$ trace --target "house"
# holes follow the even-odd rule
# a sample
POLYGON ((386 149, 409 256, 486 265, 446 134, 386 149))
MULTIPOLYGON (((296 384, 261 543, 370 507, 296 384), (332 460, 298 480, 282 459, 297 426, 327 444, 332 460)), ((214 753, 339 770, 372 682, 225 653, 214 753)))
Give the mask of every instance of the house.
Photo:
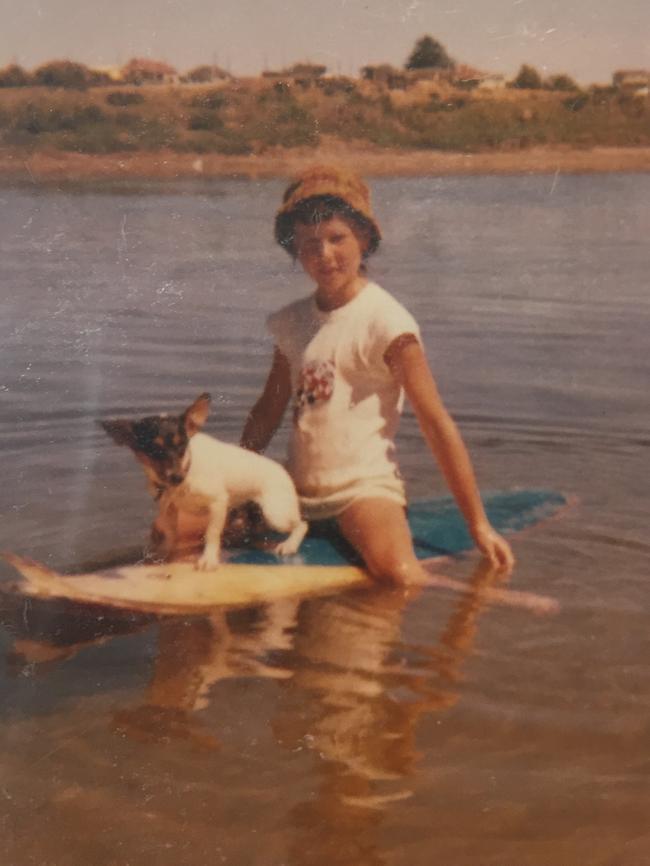
POLYGON ((504 75, 496 73, 484 73, 478 80, 477 88, 480 90, 494 91, 504 89, 506 86, 506 78, 504 75))
POLYGON ((118 83, 122 81, 122 71, 120 68, 113 66, 101 66, 97 67, 93 67, 92 71, 97 73, 112 82, 118 83))
POLYGON ((179 76, 175 68, 163 62, 153 60, 146 58, 133 58, 121 70, 123 81, 133 84, 151 83, 164 84, 176 84, 179 80, 179 76))
POLYGON ((650 71, 637 69, 638 70, 619 70, 613 73, 613 85, 620 91, 628 95, 642 97, 647 96, 650 92, 650 71))
POLYGON ((369 82, 376 86, 391 89, 402 89, 406 87, 408 80, 406 74, 400 69, 394 67, 389 64, 381 64, 377 65, 370 65, 364 66, 361 70, 361 76, 362 80, 369 82))
POLYGON ((453 71, 453 82, 455 86, 463 89, 470 90, 477 89, 487 91, 493 91, 502 89, 506 87, 506 81, 505 76, 497 73, 484 72, 466 64, 457 64, 453 71))

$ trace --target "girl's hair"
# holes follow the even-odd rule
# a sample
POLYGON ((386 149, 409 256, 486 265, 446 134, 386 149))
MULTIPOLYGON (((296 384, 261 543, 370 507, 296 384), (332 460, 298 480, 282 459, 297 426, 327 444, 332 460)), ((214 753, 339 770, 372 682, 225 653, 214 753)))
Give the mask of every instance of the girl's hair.
POLYGON ((295 224, 313 225, 338 217, 345 220, 366 239, 363 254, 364 260, 377 250, 380 240, 380 236, 374 222, 369 219, 337 195, 323 194, 301 199, 291 210, 278 213, 275 224, 275 239, 294 259, 298 256, 295 241, 295 224))

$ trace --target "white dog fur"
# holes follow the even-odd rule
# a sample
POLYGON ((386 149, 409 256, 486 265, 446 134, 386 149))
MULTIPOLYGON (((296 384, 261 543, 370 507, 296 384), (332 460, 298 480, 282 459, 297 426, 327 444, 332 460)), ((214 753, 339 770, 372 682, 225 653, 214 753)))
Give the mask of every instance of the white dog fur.
POLYGON ((297 495, 291 477, 280 464, 257 453, 218 440, 200 431, 209 415, 210 396, 203 393, 181 416, 153 416, 137 421, 118 420, 102 422, 102 426, 117 443, 131 448, 143 466, 161 508, 155 526, 164 534, 163 552, 170 556, 175 550, 178 534, 178 511, 207 512, 207 526, 203 551, 197 563, 198 569, 209 570, 217 568, 220 560, 221 537, 229 510, 250 501, 258 505, 271 528, 289 536, 275 547, 275 553, 284 557, 297 552, 309 525, 301 519, 297 495))

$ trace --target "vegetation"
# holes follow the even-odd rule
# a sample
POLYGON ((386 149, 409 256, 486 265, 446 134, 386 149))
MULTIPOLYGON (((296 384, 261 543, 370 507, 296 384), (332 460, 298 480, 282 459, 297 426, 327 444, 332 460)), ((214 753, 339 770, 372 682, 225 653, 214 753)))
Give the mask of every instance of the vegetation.
POLYGON ((423 69, 447 69, 451 68, 455 65, 454 61, 450 58, 442 44, 430 36, 426 35, 417 41, 414 48, 405 65, 406 69, 414 70, 423 69))
POLYGON ((565 74, 552 75, 545 83, 545 87, 551 90, 560 91, 577 91, 579 88, 575 81, 569 76, 565 74))
POLYGON ((120 106, 128 106, 144 103, 144 97, 142 93, 128 90, 119 90, 117 91, 112 91, 106 95, 106 101, 109 105, 120 106))
POLYGON ((49 62, 38 67, 33 74, 33 84, 49 87, 57 87, 82 90, 88 87, 108 83, 108 78, 100 72, 95 71, 82 64, 65 60, 49 62))
POLYGON ((482 91, 471 67, 454 66, 443 47, 429 36, 418 40, 404 70, 385 64, 363 67, 361 79, 325 75, 325 66, 304 63, 254 79, 235 79, 213 66, 197 67, 183 85, 170 67, 155 61, 133 60, 122 71, 134 83, 112 82, 107 75, 68 61, 53 61, 30 73, 13 64, 0 72, 0 148, 55 149, 92 153, 170 149, 190 153, 259 154, 270 148, 314 148, 325 137, 382 147, 437 149, 464 151, 523 148, 539 144, 577 146, 650 144, 650 101, 613 87, 593 87, 584 91, 567 75, 552 75, 544 81, 534 67, 523 65, 509 90, 482 91), (437 69, 436 75, 420 75, 422 70, 437 69), (472 87, 461 87, 471 73, 472 87))
POLYGON ((533 67, 525 64, 520 67, 519 72, 513 82, 513 87, 520 89, 536 90, 542 88, 543 84, 541 76, 537 70, 533 67))
POLYGON ((33 82, 28 73, 18 65, 12 64, 0 71, 0 87, 22 87, 27 86, 33 82))
POLYGON ((186 82, 198 84, 205 83, 210 83, 218 80, 230 78, 229 74, 219 67, 214 65, 199 65, 186 73, 181 79, 186 82))

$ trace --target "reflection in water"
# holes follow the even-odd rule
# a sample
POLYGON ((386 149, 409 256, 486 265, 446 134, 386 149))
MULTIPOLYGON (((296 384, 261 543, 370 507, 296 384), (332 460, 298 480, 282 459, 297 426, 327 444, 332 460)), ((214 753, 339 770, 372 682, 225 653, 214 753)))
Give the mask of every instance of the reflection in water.
POLYGON ((13 643, 6 655, 8 670, 15 675, 23 674, 28 668, 30 675, 43 675, 52 668, 74 657, 83 649, 104 644, 119 636, 135 633, 145 628, 151 621, 152 617, 142 614, 115 611, 98 615, 96 607, 86 608, 80 604, 5 596, 0 618, 0 623, 13 637, 13 643))
POLYGON ((150 616, 123 614, 113 611, 98 614, 98 607, 88 608, 28 600, 3 610, 2 623, 14 634, 13 644, 7 655, 8 667, 17 675, 27 670, 32 674, 46 673, 54 666, 72 659, 81 651, 106 643, 116 637, 136 632, 155 622, 158 630, 158 643, 152 675, 142 704, 117 711, 113 725, 117 732, 140 741, 165 743, 179 738, 204 748, 215 748, 218 741, 195 720, 194 713, 208 706, 210 690, 218 681, 235 677, 261 677, 279 679, 292 675, 286 668, 273 666, 264 660, 270 653, 289 648, 299 601, 284 600, 259 608, 227 614, 220 610, 209 616, 189 618, 165 618, 159 621, 150 616), (29 617, 25 613, 25 604, 29 605, 29 617))
MULTIPOLYGON (((412 646, 400 640, 402 618, 408 599, 402 592, 378 589, 321 599, 287 600, 244 612, 217 612, 205 618, 169 618, 158 622, 158 646, 153 670, 142 703, 115 712, 112 725, 116 732, 140 742, 167 744, 180 739, 199 749, 217 749, 219 741, 197 713, 217 700, 214 687, 219 681, 235 677, 260 677, 284 680, 280 708, 271 724, 278 742, 291 751, 309 750, 317 756, 318 787, 313 796, 294 807, 289 815, 295 831, 291 843, 291 862, 302 865, 310 862, 372 866, 384 862, 379 853, 377 834, 390 804, 410 797, 409 779, 415 771, 418 756, 415 745, 416 725, 423 713, 442 712, 456 703, 460 665, 472 648, 479 615, 491 597, 497 574, 481 561, 465 593, 456 604, 437 645, 412 646), (282 666, 269 663, 269 657, 283 658, 282 666)), ((47 670, 54 663, 68 660, 81 650, 150 624, 152 619, 77 618, 55 619, 49 611, 50 628, 33 628, 27 636, 17 634, 10 657, 14 663, 47 670)))
POLYGON ((498 574, 483 562, 478 565, 466 595, 457 603, 437 646, 412 648, 399 643, 400 628, 406 600, 400 592, 374 591, 337 598, 305 602, 301 608, 294 645, 296 659, 293 678, 287 682, 288 695, 282 715, 273 722, 277 738, 291 749, 306 747, 319 754, 321 783, 316 795, 293 809, 293 822, 297 830, 292 846, 292 861, 303 866, 309 861, 374 866, 383 862, 376 841, 376 831, 389 804, 410 797, 408 779, 416 765, 415 737, 417 721, 423 713, 440 712, 454 705, 459 696, 453 687, 458 678, 460 664, 472 648, 477 621, 498 574), (401 649, 420 656, 417 664, 410 659, 399 665, 394 656, 401 649))
POLYGON ((298 602, 289 600, 275 603, 257 611, 259 617, 242 631, 222 611, 202 618, 164 620, 160 623, 158 651, 153 673, 144 704, 133 709, 123 710, 116 714, 115 726, 118 731, 142 741, 166 742, 172 739, 186 739, 199 747, 215 749, 219 743, 215 737, 202 729, 192 714, 208 705, 210 691, 218 681, 234 677, 258 676, 270 678, 283 678, 291 675, 287 670, 266 664, 263 659, 272 651, 287 648, 298 602))

